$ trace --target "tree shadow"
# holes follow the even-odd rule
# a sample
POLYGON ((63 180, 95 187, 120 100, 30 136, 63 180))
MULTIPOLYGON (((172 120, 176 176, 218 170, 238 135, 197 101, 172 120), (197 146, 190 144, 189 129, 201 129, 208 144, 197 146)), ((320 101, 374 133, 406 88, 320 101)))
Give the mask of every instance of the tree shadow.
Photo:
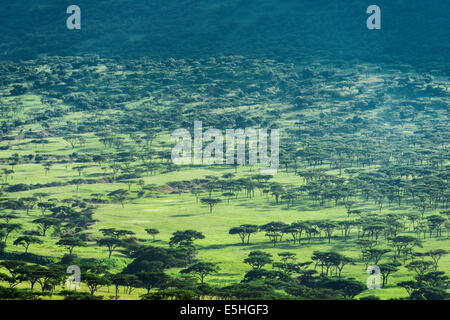
POLYGON ((243 247, 241 248, 251 247, 248 245, 244 245, 240 243, 235 243, 233 244, 218 244, 203 246, 202 246, 198 249, 205 250, 211 250, 222 249, 232 247, 243 247))
POLYGON ((172 215, 169 217, 175 217, 173 218, 182 217, 187 217, 196 216, 196 214, 178 214, 176 215, 172 215))
POLYGON ((56 261, 52 258, 47 256, 42 256, 30 253, 24 254, 26 253, 5 252, 3 252, 0 256, 0 260, 8 260, 21 261, 42 265, 48 265, 55 262, 56 261))

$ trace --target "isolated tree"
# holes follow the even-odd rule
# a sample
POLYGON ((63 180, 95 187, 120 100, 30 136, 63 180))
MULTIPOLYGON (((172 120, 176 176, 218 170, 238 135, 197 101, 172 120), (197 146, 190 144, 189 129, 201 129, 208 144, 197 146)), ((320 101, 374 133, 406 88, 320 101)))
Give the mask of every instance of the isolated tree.
POLYGON ((24 198, 20 198, 19 201, 21 201, 23 204, 26 210, 27 215, 28 215, 30 210, 33 209, 38 200, 37 198, 33 197, 26 197, 24 198))
POLYGON ((277 254, 280 258, 282 262, 287 262, 292 261, 292 262, 296 260, 296 254, 292 252, 281 252, 277 254))
POLYGON ((74 135, 67 135, 69 136, 64 136, 63 139, 64 140, 74 149, 79 141, 79 137, 74 135))
POLYGON ((72 255, 72 253, 75 247, 84 247, 88 245, 85 242, 79 238, 75 237, 67 237, 60 239, 56 244, 60 246, 64 246, 69 252, 70 255, 72 255))
POLYGON ((85 179, 75 179, 72 181, 76 186, 76 190, 78 193, 79 189, 79 186, 87 181, 83 180, 85 179))
POLYGON ((191 189, 191 193, 196 197, 196 202, 198 202, 200 194, 202 193, 202 189, 198 187, 194 187, 191 189))
POLYGON ((52 164, 53 163, 47 163, 43 164, 45 172, 45 175, 47 175, 51 168, 52 164))
POLYGON ((14 170, 5 168, 3 169, 2 169, 4 181, 5 185, 6 184, 8 180, 8 177, 13 174, 14 174, 14 170))
POLYGON ((212 211, 215 206, 222 201, 221 199, 207 198, 203 198, 199 200, 202 202, 201 203, 208 205, 210 209, 210 213, 212 214, 212 211))
POLYGON ((108 194, 108 197, 113 201, 118 202, 122 205, 122 209, 124 207, 124 203, 128 198, 129 200, 129 193, 127 190, 123 189, 119 189, 117 190, 112 192, 108 194))
POLYGON ((49 196, 50 196, 50 194, 45 192, 37 192, 33 193, 33 196, 39 199, 39 202, 42 202, 43 198, 45 198, 49 196))
POLYGON ((160 233, 158 230, 158 229, 153 228, 149 228, 144 230, 150 235, 150 237, 151 235, 154 242, 155 240, 155 236, 160 233))
POLYGON ((101 246, 107 247, 109 254, 108 253, 108 258, 111 258, 112 253, 119 247, 123 245, 123 241, 119 239, 110 237, 112 238, 106 238, 98 239, 97 242, 98 245, 101 246))
POLYGON ((13 243, 15 245, 20 245, 24 247, 25 249, 25 253, 28 253, 28 249, 31 244, 42 244, 43 242, 42 240, 36 237, 32 236, 25 235, 25 236, 18 237, 13 243))
POLYGON ((78 172, 78 176, 81 177, 82 172, 87 168, 90 166, 76 166, 71 169, 74 170, 78 172))
POLYGON ((171 246, 176 245, 180 246, 186 243, 192 244, 194 240, 199 239, 204 239, 204 235, 200 232, 198 232, 194 230, 187 230, 183 231, 175 231, 170 239, 169 243, 171 246))

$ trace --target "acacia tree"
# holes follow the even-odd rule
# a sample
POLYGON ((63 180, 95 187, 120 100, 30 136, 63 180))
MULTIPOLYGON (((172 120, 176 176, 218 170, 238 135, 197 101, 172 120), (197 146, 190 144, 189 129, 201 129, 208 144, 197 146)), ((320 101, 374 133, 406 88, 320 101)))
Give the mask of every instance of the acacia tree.
POLYGON ((390 249, 376 248, 368 248, 368 249, 364 251, 363 260, 364 260, 366 264, 366 268, 367 268, 369 263, 374 263, 372 264, 378 265, 378 263, 383 256, 387 253, 391 252, 391 250, 390 249))
POLYGON ((435 272, 438 268, 438 265, 439 261, 442 257, 443 256, 448 254, 449 252, 449 251, 442 249, 434 249, 436 250, 431 250, 425 253, 428 256, 433 260, 434 266, 434 268, 435 272))
POLYGON ((112 237, 117 239, 121 239, 126 236, 130 236, 136 234, 132 231, 119 229, 111 228, 104 228, 99 230, 104 236, 108 237, 112 237))
POLYGON ((108 197, 113 201, 119 202, 121 205, 123 209, 124 207, 124 203, 128 198, 129 200, 129 193, 127 190, 123 189, 119 189, 117 190, 112 192, 108 194, 108 197))
POLYGON ((389 276, 393 273, 398 271, 399 270, 398 267, 400 264, 396 262, 390 262, 392 263, 387 263, 379 264, 378 267, 380 268, 380 272, 382 276, 382 285, 383 287, 387 284, 389 276))
POLYGON ((25 265, 23 269, 23 274, 24 280, 29 282, 30 284, 31 291, 35 290, 34 289, 35 284, 41 279, 46 269, 43 267, 39 265, 25 265))
POLYGON ((158 233, 159 235, 159 230, 154 228, 147 228, 149 229, 145 229, 145 230, 148 234, 152 236, 153 241, 155 241, 155 237, 158 233))
POLYGON ((122 286, 124 287, 124 292, 128 292, 128 287, 138 282, 138 278, 136 275, 119 273, 118 274, 114 274, 109 276, 109 282, 114 285, 115 289, 115 300, 119 300, 119 287, 122 286))
POLYGON ((447 221, 447 219, 439 215, 433 215, 426 217, 426 218, 428 222, 428 225, 430 237, 431 238, 433 231, 436 231, 436 236, 442 236, 442 228, 443 224, 447 221))
POLYGON ((265 236, 267 236, 271 242, 275 245, 276 243, 281 242, 283 237, 284 233, 289 232, 289 225, 286 224, 282 222, 270 222, 266 224, 259 227, 259 229, 266 232, 265 236))
POLYGON ((75 247, 84 247, 88 245, 85 242, 79 238, 73 237, 67 237, 60 239, 56 244, 60 246, 64 246, 69 252, 70 255, 72 255, 72 253, 75 247))
POLYGON ((255 270, 260 270, 267 264, 273 263, 272 262, 272 255, 269 253, 257 250, 258 251, 251 251, 246 259, 244 259, 244 263, 248 264, 255 270))
POLYGON ((22 261, 13 261, 8 260, 4 261, 0 261, 0 267, 4 268, 8 271, 9 275, 2 273, 0 273, 0 279, 9 283, 10 287, 14 287, 24 281, 23 272, 26 265, 26 263, 22 261))
POLYGON ((37 203, 38 199, 34 197, 27 197, 19 199, 23 204, 26 210, 27 215, 29 215, 29 211, 34 208, 35 204, 37 203))
POLYGON ((51 209, 55 207, 55 204, 51 202, 39 202, 37 205, 38 207, 41 211, 42 215, 44 215, 46 211, 51 209))
POLYGON ((212 211, 215 206, 222 201, 221 199, 209 198, 204 198, 200 199, 201 203, 208 205, 210 209, 210 213, 212 214, 212 211))
POLYGON ((69 136, 64 136, 63 139, 64 140, 74 149, 79 142, 79 137, 75 135, 67 135, 69 136))
POLYGON ((180 273, 187 274, 191 274, 195 277, 200 280, 201 283, 203 286, 205 277, 211 274, 215 273, 219 271, 219 267, 214 263, 206 262, 198 262, 185 269, 181 270, 180 273))
POLYGON ((7 224, 11 221, 11 220, 16 219, 20 217, 14 212, 10 212, 12 213, 0 214, 0 219, 4 219, 7 224))
POLYGON ((202 233, 194 230, 187 230, 183 231, 177 231, 173 233, 168 245, 172 246, 176 246, 186 251, 187 264, 190 264, 196 252, 196 248, 194 245, 194 241, 197 239, 203 239, 206 237, 202 233))
POLYGON ((327 220, 326 221, 322 221, 318 223, 318 227, 324 231, 328 239, 328 243, 332 242, 331 241, 331 238, 334 231, 338 226, 337 223, 327 220))
POLYGON ((277 206, 279 204, 279 200, 280 196, 284 193, 284 189, 282 185, 278 183, 273 183, 270 188, 270 192, 275 198, 277 206))
POLYGON ((321 267, 321 274, 328 275, 330 271, 334 268, 337 276, 341 278, 342 271, 345 266, 349 264, 353 264, 353 259, 340 254, 340 253, 329 251, 331 252, 326 252, 314 251, 311 258, 315 263, 315 269, 319 264, 321 267))
POLYGON ((90 293, 93 296, 98 289, 102 286, 108 285, 110 283, 108 277, 107 277, 97 274, 91 272, 87 272, 83 274, 83 279, 84 283, 88 286, 90 293))
POLYGON ((19 230, 22 229, 22 225, 21 224, 11 223, 4 223, 0 224, 0 240, 2 240, 4 236, 4 241, 6 242, 10 234, 19 230), (1 235, 3 232, 3 236, 1 235))
POLYGON ((344 241, 347 241, 347 238, 350 237, 351 229, 355 226, 355 222, 346 220, 347 221, 339 221, 338 224, 344 236, 344 241))
POLYGON ((335 280, 326 279, 319 285, 322 287, 341 291, 346 299, 352 299, 356 296, 368 288, 366 285, 358 281, 349 279, 345 279, 335 280))
POLYGON ((56 218, 49 216, 46 216, 39 218, 32 221, 33 223, 37 224, 39 229, 41 229, 42 235, 43 236, 47 235, 46 234, 46 233, 50 227, 59 225, 60 224, 60 220, 56 218))
POLYGON ((341 279, 342 272, 344 267, 347 265, 354 264, 354 260, 349 257, 347 257, 338 253, 339 254, 335 255, 334 261, 334 265, 336 269, 336 273, 338 274, 338 278, 341 279))
POLYGON ((147 294, 151 292, 149 291, 154 288, 160 288, 166 284, 170 279, 170 277, 162 271, 143 271, 138 273, 137 274, 137 278, 140 282, 141 285, 147 290, 147 294))
POLYGON ((4 179, 4 183, 6 184, 9 176, 12 174, 14 174, 14 170, 5 168, 3 169, 2 170, 4 179))
POLYGON ((410 236, 398 236, 393 238, 389 238, 391 245, 394 249, 394 260, 395 260, 403 253, 406 261, 408 251, 413 249, 412 248, 416 246, 421 246, 421 242, 417 238, 410 236))
POLYGON ((245 224, 238 227, 234 227, 229 230, 229 234, 234 235, 234 234, 238 234, 241 239, 242 243, 242 244, 249 243, 249 241, 251 234, 258 232, 258 226, 249 224, 245 224))
POLYGON ((108 248, 108 252, 109 252, 108 258, 111 258, 112 253, 119 247, 123 244, 123 241, 119 239, 115 238, 103 238, 96 241, 99 246, 103 246, 108 248))
POLYGON ((78 172, 78 177, 81 177, 82 172, 87 168, 90 166, 76 166, 71 169, 74 170, 78 172))
POLYGON ((416 272, 417 275, 422 275, 428 271, 433 267, 434 267, 434 263, 430 261, 420 260, 414 260, 416 261, 412 261, 407 265, 405 266, 408 270, 416 272))
POLYGON ((36 237, 32 236, 25 235, 25 236, 18 237, 13 243, 15 245, 22 245, 25 249, 25 253, 28 253, 28 249, 31 244, 42 244, 43 242, 42 240, 36 237))

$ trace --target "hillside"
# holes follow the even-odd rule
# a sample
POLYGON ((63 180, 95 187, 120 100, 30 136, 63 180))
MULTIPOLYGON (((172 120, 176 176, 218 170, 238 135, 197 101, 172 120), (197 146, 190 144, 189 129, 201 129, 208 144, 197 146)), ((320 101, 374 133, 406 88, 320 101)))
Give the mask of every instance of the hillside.
POLYGON ((365 26, 366 3, 349 0, 345 6, 329 1, 189 1, 80 1, 83 29, 69 31, 65 27, 67 1, 17 1, 0 4, 0 161, 0 299, 102 299, 121 300, 202 299, 337 300, 360 299, 449 300, 449 274, 450 266, 449 118, 450 88, 448 54, 448 4, 435 1, 424 2, 382 1, 383 30, 369 31, 365 26), (175 163, 180 135, 204 139, 201 148, 182 144, 191 163, 175 163), (280 163, 274 175, 263 174, 264 164, 250 162, 251 157, 262 158, 265 153, 280 163), (258 129, 259 149, 249 137, 226 144, 228 131, 243 129, 250 136, 258 129), (66 284, 68 267, 80 268, 82 289, 75 291, 66 284), (187 154, 213 154, 217 163, 195 163, 187 154), (271 132, 270 146, 261 148, 261 134, 265 129, 271 132), (201 122, 201 132, 194 126, 201 122))
POLYGON ((250 1, 234 0, 223 2, 206 0, 146 1, 141 0, 93 1, 81 0, 77 2, 82 12, 82 30, 71 31, 66 29, 66 8, 73 3, 68 1, 39 1, 39 4, 24 0, 0 3, 0 22, 1 36, 0 57, 7 59, 24 59, 44 55, 61 55, 98 54, 104 57, 120 56, 139 57, 143 56, 164 57, 203 57, 223 55, 265 56, 270 57, 284 56, 293 57, 305 54, 328 55, 333 57, 386 60, 395 59, 418 63, 418 61, 448 61, 450 27, 448 17, 450 3, 438 0, 405 2, 401 0, 376 2, 382 9, 382 29, 372 33, 365 27, 367 15, 365 10, 372 2, 353 0, 342 3, 324 0, 313 1, 275 0, 250 1))

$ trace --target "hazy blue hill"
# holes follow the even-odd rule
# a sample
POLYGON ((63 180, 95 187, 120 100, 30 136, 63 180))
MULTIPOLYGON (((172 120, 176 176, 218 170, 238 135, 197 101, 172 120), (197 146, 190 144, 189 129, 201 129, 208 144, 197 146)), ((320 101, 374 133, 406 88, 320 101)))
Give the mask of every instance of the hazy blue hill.
POLYGON ((321 50, 337 56, 364 58, 399 56, 405 59, 418 56, 441 60, 448 59, 450 32, 450 1, 435 0, 419 1, 391 0, 364 1, 358 0, 335 1, 325 0, 261 0, 257 1, 239 0, 218 1, 214 0, 86 0, 68 1, 42 0, 38 1, 24 0, 3 1, 0 5, 0 57, 6 59, 31 58, 39 54, 52 55, 75 55, 85 53, 94 53, 106 56, 176 56, 181 57, 232 54, 276 56, 283 55, 294 56, 321 50), (82 31, 70 31, 65 28, 66 9, 69 4, 78 4, 82 10, 82 31), (365 10, 369 4, 378 4, 382 10, 382 31, 367 31, 365 10))

